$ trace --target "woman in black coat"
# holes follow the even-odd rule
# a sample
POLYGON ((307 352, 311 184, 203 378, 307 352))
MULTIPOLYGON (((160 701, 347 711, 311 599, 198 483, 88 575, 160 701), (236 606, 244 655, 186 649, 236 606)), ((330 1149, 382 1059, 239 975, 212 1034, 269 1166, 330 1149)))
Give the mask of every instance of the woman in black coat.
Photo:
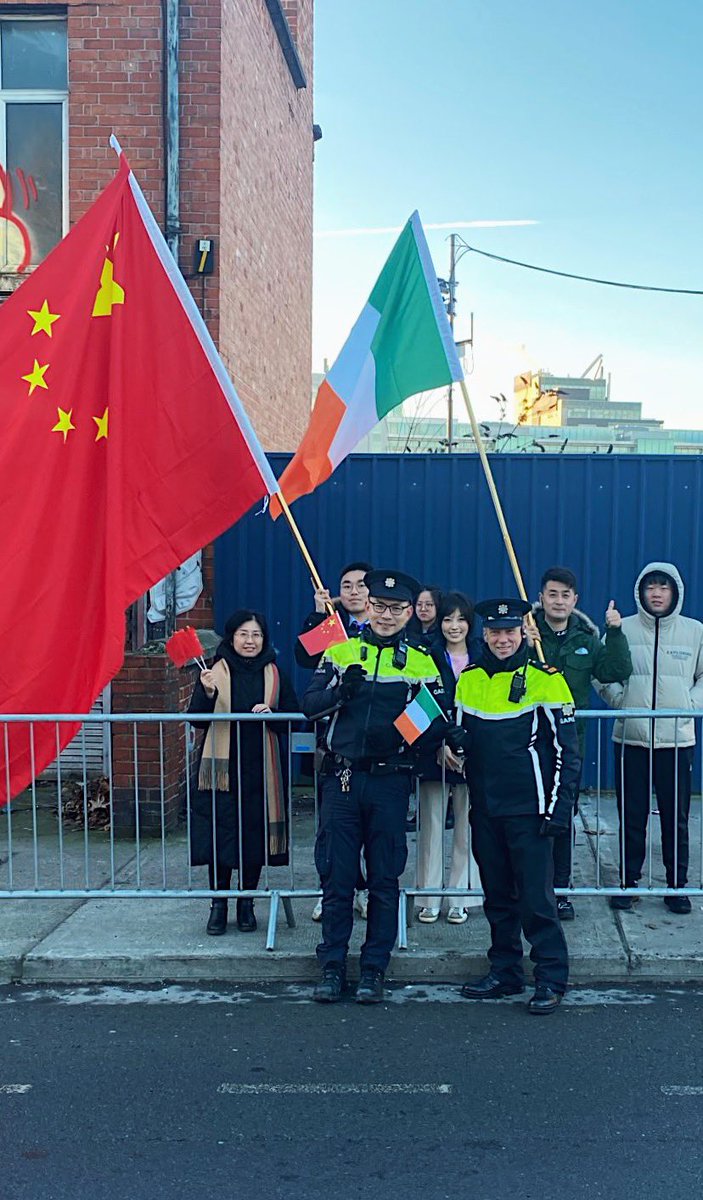
MULTIPOLYGON (((256 890, 264 863, 284 866, 288 861, 285 762, 285 725, 254 722, 195 722, 196 726, 207 730, 199 761, 198 786, 191 800, 190 844, 191 865, 208 865, 211 889, 229 890, 233 869, 238 867, 241 890, 256 890)), ((276 653, 271 645, 265 618, 259 613, 244 609, 236 611, 228 620, 211 669, 202 671, 190 702, 190 713, 234 713, 297 712, 300 705, 290 682, 276 664, 276 653)), ((207 926, 207 934, 224 934, 227 924, 227 900, 214 899, 207 926)), ((253 899, 237 899, 237 925, 242 932, 256 930, 253 899)))

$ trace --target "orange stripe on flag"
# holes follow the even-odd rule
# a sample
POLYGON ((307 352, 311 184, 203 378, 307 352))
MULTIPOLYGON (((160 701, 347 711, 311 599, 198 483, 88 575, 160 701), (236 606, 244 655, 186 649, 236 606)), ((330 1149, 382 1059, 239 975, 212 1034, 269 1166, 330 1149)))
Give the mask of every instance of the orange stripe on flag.
POLYGON ((407 714, 407 711, 403 711, 393 722, 395 726, 401 734, 401 735, 408 744, 412 744, 417 740, 420 735, 420 731, 412 720, 407 714))
MULTIPOLYGON (((292 504, 299 497, 311 492, 332 474, 332 469, 328 453, 337 430, 347 410, 346 406, 324 378, 319 388, 309 426, 294 457, 284 471, 279 481, 280 488, 288 504, 292 504)), ((269 508, 270 514, 274 520, 279 516, 282 510, 279 502, 273 494, 269 508)))

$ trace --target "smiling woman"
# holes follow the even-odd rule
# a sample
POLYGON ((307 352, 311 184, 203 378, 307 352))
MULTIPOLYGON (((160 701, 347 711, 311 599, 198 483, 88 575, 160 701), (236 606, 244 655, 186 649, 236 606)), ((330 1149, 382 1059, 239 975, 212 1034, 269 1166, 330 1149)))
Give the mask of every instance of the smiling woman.
MULTIPOLYGON (((246 723, 194 721, 194 725, 207 730, 199 762, 198 789, 193 796, 191 812, 191 864, 208 864, 210 888, 228 892, 234 867, 239 869, 239 889, 251 891, 257 888, 264 863, 281 866, 288 862, 285 756, 281 751, 286 727, 246 723)), ((239 713, 296 712, 299 704, 291 684, 278 667, 263 614, 241 608, 228 619, 212 668, 202 671, 191 700, 189 712, 222 714, 239 713)), ((213 936, 226 933, 228 900, 214 898, 206 931, 213 936)), ((237 926, 243 933, 257 929, 252 898, 237 900, 237 926)))

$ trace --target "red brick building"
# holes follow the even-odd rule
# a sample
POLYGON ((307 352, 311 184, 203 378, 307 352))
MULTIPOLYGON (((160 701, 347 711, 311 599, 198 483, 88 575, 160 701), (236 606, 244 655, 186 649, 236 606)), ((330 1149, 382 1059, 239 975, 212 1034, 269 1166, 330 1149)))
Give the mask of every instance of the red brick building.
MULTIPOLYGON (((298 444, 310 412, 311 340, 313 125, 312 94, 313 0, 66 0, 62 5, 43 0, 21 4, 0 0, 0 299, 12 291, 86 209, 115 172, 116 158, 107 141, 115 132, 180 263, 264 448, 289 450, 298 444), (214 247, 212 274, 197 269, 210 266, 199 245, 204 240, 214 247)), ((113 687, 113 706, 136 710, 164 708, 178 690, 165 663, 161 682, 152 657, 148 665, 131 655, 113 687)), ((206 553, 205 601, 196 612, 207 625, 207 594, 214 586, 206 553)))
MULTIPOLYGON (((192 281, 195 295, 262 442, 267 449, 293 449, 302 434, 310 410, 313 120, 312 107, 312 0, 180 0, 178 28, 180 263, 185 276, 193 275, 197 240, 215 239, 214 274, 192 281)), ((85 210, 115 171, 116 161, 107 139, 116 133, 161 225, 165 223, 165 60, 164 17, 169 0, 68 0, 62 5, 40 0, 25 5, 0 1, 0 164, 11 185, 11 199, 0 197, 0 296, 21 283, 22 269, 30 269, 85 210)))

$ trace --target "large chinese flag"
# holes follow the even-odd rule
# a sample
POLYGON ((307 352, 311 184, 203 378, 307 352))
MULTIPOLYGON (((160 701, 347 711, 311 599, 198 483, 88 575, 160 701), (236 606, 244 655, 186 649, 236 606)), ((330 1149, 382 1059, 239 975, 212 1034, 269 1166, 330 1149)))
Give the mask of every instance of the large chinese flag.
MULTIPOLYGON (((59 245, 0 310, 0 806, 57 756, 56 725, 2 722, 2 714, 85 713, 123 662, 126 607, 190 555, 221 533, 277 484, 192 299, 123 155, 115 179, 59 245)), ((61 747, 75 734, 79 724, 65 721, 59 730, 61 747)))

